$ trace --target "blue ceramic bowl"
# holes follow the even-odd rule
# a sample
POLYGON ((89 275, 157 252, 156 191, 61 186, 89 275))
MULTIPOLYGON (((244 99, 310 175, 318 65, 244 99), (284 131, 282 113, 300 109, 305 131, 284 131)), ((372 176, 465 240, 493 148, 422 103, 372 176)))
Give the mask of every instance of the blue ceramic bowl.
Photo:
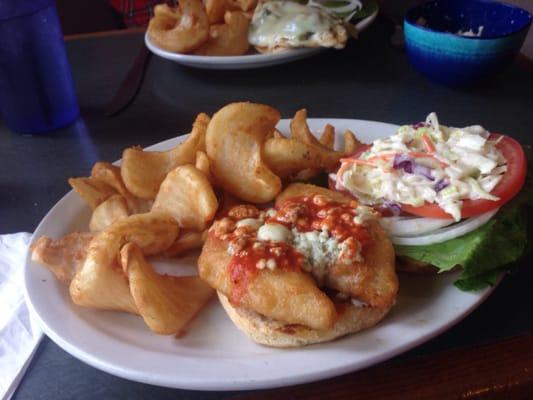
POLYGON ((510 63, 522 45, 532 21, 532 15, 521 8, 493 1, 481 0, 435 0, 415 7, 409 10, 404 19, 405 44, 409 60, 415 69, 436 81, 454 86, 473 84, 491 76, 510 63))

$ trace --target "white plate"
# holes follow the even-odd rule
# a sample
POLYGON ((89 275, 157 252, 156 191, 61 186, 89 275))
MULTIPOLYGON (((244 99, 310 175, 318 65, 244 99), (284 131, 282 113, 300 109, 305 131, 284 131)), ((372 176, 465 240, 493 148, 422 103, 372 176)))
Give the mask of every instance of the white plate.
MULTIPOLYGON (((75 306, 70 300, 67 288, 60 285, 48 270, 32 262, 29 256, 26 261, 25 279, 27 300, 48 336, 70 354, 97 368, 121 377, 146 383, 177 388, 212 390, 235 390, 269 388, 302 383, 330 377, 364 368, 406 351, 428 340, 449 328, 475 309, 491 293, 491 289, 475 293, 463 293, 453 286, 454 275, 443 275, 432 277, 401 277, 400 291, 396 306, 383 321, 371 329, 334 342, 297 349, 283 350, 263 347, 252 342, 232 324, 217 301, 213 301, 188 328, 188 335, 181 339, 157 335, 150 332, 141 318, 123 313, 99 311, 75 306)), ((36 229, 33 240, 45 234, 55 238, 75 230, 87 230, 91 210, 72 190, 56 204, 36 229)), ((342 142, 341 133, 349 128, 366 141, 392 134, 398 126, 370 121, 338 119, 309 119, 310 127, 317 132, 327 123, 334 125, 338 133, 337 141, 342 142)), ((185 273, 194 272, 195 258, 189 257, 172 263, 158 262, 156 267, 167 272, 175 270, 176 265, 186 266, 185 273)), ((182 137, 162 142, 149 148, 153 150, 165 150, 181 141, 182 137)), ((282 132, 288 132, 288 120, 283 120, 279 127, 282 132)))
MULTIPOLYGON (((145 36, 145 43, 149 50, 160 57, 167 59, 186 66, 205 69, 223 69, 228 70, 251 69, 265 67, 290 62, 309 57, 325 50, 325 48, 307 48, 297 49, 271 54, 250 54, 239 56, 203 56, 183 54, 170 52, 162 49, 153 44, 146 33, 145 36)), ((358 22, 354 27, 360 32, 367 28, 374 20, 378 13, 377 8, 372 14, 358 22)))

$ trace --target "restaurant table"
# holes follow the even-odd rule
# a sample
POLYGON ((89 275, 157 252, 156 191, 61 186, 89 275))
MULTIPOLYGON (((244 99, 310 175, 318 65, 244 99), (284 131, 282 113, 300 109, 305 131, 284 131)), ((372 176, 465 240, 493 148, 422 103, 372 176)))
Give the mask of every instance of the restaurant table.
MULTIPOLYGON (((326 51, 311 58, 288 64, 261 69, 236 71, 211 71, 187 68, 156 57, 152 58, 141 90, 137 98, 123 113, 111 118, 103 116, 104 106, 114 94, 143 43, 143 33, 101 34, 67 40, 67 48, 82 114, 75 123, 55 133, 31 136, 13 133, 0 123, 0 233, 33 231, 45 214, 69 189, 67 178, 74 176, 86 176, 96 160, 117 160, 125 147, 133 145, 146 146, 188 131, 196 114, 201 111, 212 113, 231 101, 252 101, 270 104, 279 109, 284 117, 291 117, 296 110, 306 106, 310 117, 356 118, 402 124, 422 120, 430 111, 436 111, 443 122, 456 126, 481 124, 496 132, 506 133, 525 143, 533 143, 533 75, 528 62, 517 62, 498 77, 479 86, 460 89, 444 87, 428 81, 411 68, 403 51, 390 45, 390 27, 380 19, 343 51, 326 51)), ((533 395, 533 258, 529 256, 517 263, 490 297, 467 318, 436 338, 400 356, 367 369, 328 380, 280 389, 242 392, 204 392, 163 388, 124 380, 93 368, 72 357, 47 338, 43 340, 14 398, 20 399, 93 399, 116 398, 192 399, 333 398, 337 399, 472 398, 526 398, 533 395)))

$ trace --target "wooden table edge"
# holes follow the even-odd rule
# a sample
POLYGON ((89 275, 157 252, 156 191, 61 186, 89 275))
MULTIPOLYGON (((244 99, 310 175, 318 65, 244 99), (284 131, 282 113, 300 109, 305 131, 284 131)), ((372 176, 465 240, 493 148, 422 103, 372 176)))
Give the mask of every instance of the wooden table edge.
POLYGON ((375 400, 390 399, 523 399, 533 395, 533 332, 507 338, 493 342, 449 350, 426 355, 390 360, 370 368, 335 378, 309 384, 257 392, 251 392, 234 396, 233 400, 288 399, 327 399, 344 400, 371 399, 375 400))

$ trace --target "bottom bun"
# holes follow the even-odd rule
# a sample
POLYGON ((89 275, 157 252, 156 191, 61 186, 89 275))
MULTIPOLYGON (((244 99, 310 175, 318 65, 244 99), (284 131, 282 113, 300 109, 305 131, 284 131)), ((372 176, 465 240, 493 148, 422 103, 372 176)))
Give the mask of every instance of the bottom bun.
POLYGON ((385 308, 364 307, 356 306, 350 303, 344 303, 339 318, 333 327, 327 330, 317 330, 295 324, 288 324, 265 317, 253 311, 233 306, 225 295, 217 291, 221 303, 233 323, 251 339, 260 344, 275 347, 299 347, 307 345, 330 341, 340 337, 366 329, 375 325, 387 314, 391 307, 385 308))

